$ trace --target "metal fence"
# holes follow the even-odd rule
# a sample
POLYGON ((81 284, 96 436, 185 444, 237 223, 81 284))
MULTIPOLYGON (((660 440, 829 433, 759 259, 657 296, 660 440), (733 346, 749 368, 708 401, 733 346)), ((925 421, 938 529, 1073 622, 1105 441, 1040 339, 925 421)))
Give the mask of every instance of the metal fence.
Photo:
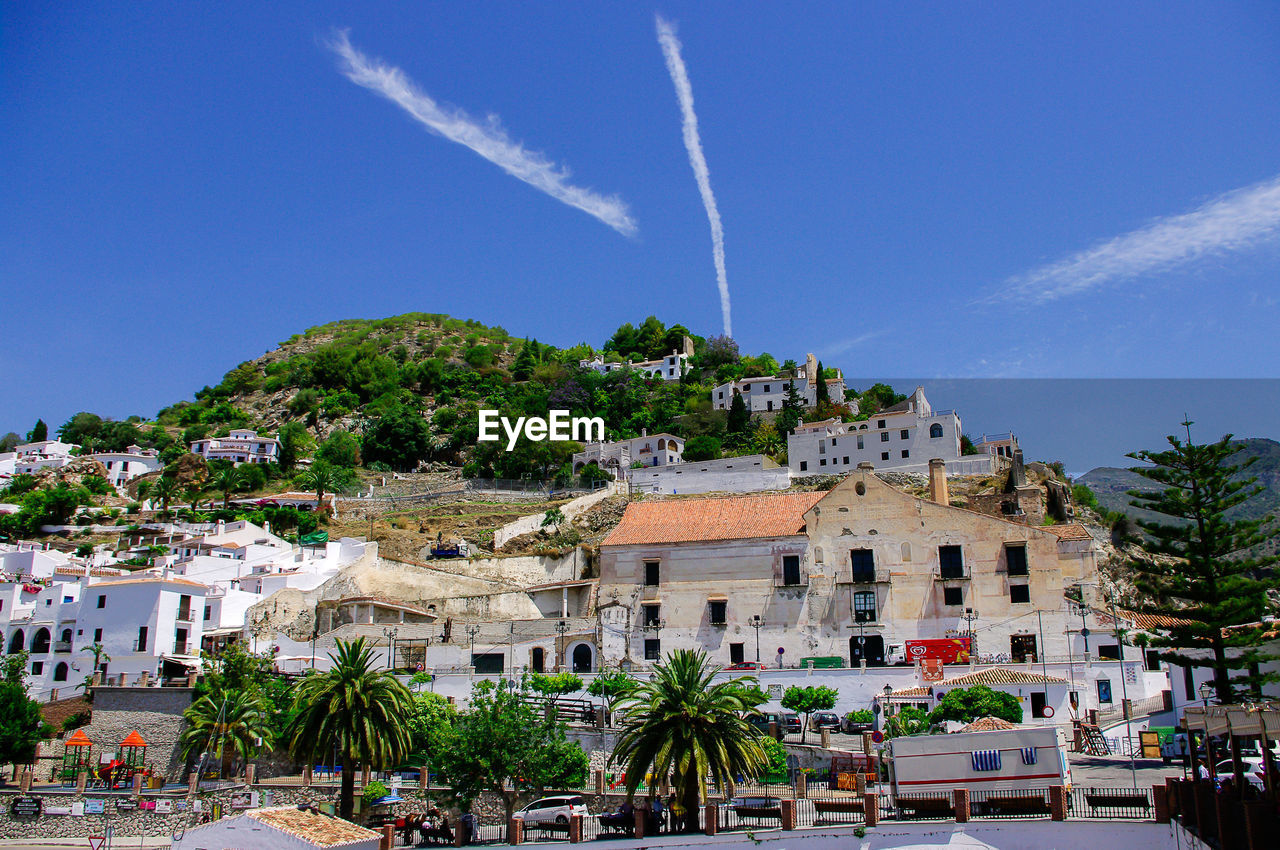
POLYGON ((953 794, 947 792, 912 792, 899 794, 892 800, 891 807, 894 820, 945 820, 954 819, 955 814, 953 794))
POLYGON ((842 824, 854 825, 866 823, 866 813, 864 809, 864 797, 860 795, 829 795, 818 796, 811 793, 807 799, 798 800, 796 806, 796 828, 803 828, 842 824))
POLYGON ((782 824, 781 800, 777 798, 748 798, 741 804, 726 803, 719 806, 719 831, 745 831, 756 832, 772 830, 781 830, 782 824))
POLYGON ((1042 789, 1020 789, 977 791, 970 794, 970 817, 977 818, 1007 819, 1012 818, 1049 818, 1052 813, 1048 788, 1042 789))
POLYGON ((1154 805, 1151 788, 1113 787, 1073 787, 1068 798, 1068 817, 1114 819, 1151 819, 1154 815, 1154 805))

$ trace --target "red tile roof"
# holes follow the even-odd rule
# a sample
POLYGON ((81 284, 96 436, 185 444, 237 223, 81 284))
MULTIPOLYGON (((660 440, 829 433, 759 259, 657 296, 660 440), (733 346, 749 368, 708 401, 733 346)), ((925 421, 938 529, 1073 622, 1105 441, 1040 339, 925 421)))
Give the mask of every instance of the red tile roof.
POLYGON ((1092 540, 1091 536, 1084 526, 1078 523, 1070 523, 1072 524, 1045 526, 1043 528, 1059 537, 1062 540, 1078 540, 1083 541, 1092 540))
POLYGON ((635 502, 629 504, 621 521, 603 541, 602 546, 692 542, 793 536, 804 533, 804 514, 828 493, 811 492, 700 499, 673 499, 635 502))
POLYGON ((295 806, 253 810, 245 814, 251 818, 317 847, 339 847, 367 842, 379 838, 379 833, 338 818, 301 810, 295 806))

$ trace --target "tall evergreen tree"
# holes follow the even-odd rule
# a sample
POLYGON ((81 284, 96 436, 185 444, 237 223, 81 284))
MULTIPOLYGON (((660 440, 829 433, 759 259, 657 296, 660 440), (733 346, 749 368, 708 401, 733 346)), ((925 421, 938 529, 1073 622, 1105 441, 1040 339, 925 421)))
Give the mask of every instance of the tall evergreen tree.
POLYGON ((1218 702, 1228 704, 1249 693, 1256 695, 1264 682, 1276 679, 1276 674, 1257 674, 1258 664, 1278 657, 1263 650, 1264 634, 1271 626, 1260 623, 1271 607, 1266 591, 1280 587, 1280 583, 1266 567, 1278 561, 1275 555, 1258 555, 1261 545, 1278 533, 1270 519, 1229 519, 1226 512, 1263 492, 1256 479, 1240 477, 1255 459, 1235 466, 1228 461, 1241 447, 1230 445, 1231 434, 1214 443, 1198 445, 1192 441, 1188 420, 1186 442, 1169 435, 1170 450, 1158 452, 1142 450, 1127 456, 1151 465, 1132 470, 1165 487, 1161 492, 1130 491, 1133 505, 1169 517, 1169 522, 1137 521, 1147 535, 1146 551, 1166 559, 1130 561, 1139 598, 1138 612, 1176 616, 1177 624, 1164 627, 1150 645, 1164 650, 1162 657, 1180 665, 1211 668, 1218 702))
POLYGON ((830 401, 829 390, 826 382, 823 376, 823 366, 821 361, 817 361, 816 395, 815 399, 817 404, 821 405, 822 403, 830 401))
POLYGON ((738 434, 745 433, 749 425, 750 419, 750 413, 747 408, 742 394, 735 392, 727 415, 726 429, 729 434, 738 434))
POLYGON ((523 345, 513 365, 511 373, 513 379, 520 381, 528 380, 532 376, 536 362, 534 354, 537 344, 536 340, 530 340, 523 345))
POLYGON ((48 426, 42 419, 38 419, 33 428, 27 435, 28 442, 41 442, 48 439, 48 426))
POLYGON ((788 382, 785 396, 782 403, 780 412, 775 419, 775 426, 779 435, 784 436, 800 424, 804 403, 796 388, 794 378, 788 382))

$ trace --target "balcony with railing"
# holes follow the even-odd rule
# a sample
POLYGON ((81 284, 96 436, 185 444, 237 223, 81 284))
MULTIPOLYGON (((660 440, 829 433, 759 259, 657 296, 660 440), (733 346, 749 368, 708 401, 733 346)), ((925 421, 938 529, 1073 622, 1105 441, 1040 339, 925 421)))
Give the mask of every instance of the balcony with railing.
POLYGON ((969 566, 965 564, 956 565, 942 565, 937 568, 934 573, 934 581, 950 581, 969 580, 972 578, 969 566))
POLYGON ((54 653, 68 653, 72 652, 72 641, 56 641, 53 645, 54 653))
POLYGON ((886 584, 891 582, 891 572, 889 568, 877 568, 869 570, 862 569, 856 570, 842 570, 837 574, 836 583, 854 585, 886 584))

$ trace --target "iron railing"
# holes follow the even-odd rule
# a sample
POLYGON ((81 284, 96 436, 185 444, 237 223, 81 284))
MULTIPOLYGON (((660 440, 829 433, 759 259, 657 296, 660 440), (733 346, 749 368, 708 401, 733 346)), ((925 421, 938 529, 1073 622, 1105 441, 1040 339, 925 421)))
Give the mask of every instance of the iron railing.
POLYGON ((1073 787, 1068 798, 1068 816, 1079 818, 1124 819, 1150 819, 1154 814, 1154 806, 1150 788, 1116 787, 1073 787))

